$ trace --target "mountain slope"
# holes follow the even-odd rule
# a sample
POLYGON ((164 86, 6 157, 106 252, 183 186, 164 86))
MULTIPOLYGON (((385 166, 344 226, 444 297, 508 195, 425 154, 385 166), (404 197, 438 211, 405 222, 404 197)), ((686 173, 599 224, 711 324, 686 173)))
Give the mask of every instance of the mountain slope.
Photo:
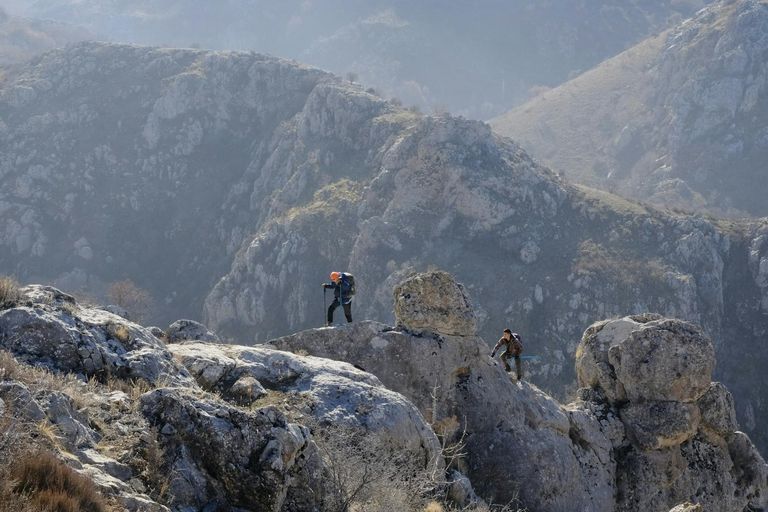
POLYGON ((766 121, 766 76, 764 55, 767 47, 768 3, 755 0, 716 3, 670 31, 642 43, 581 76, 491 121, 496 131, 520 141, 545 163, 566 173, 573 180, 664 206, 703 210, 724 215, 768 215, 768 209, 763 197, 768 181, 763 165, 768 154, 764 128, 766 121))
POLYGON ((286 61, 252 54, 153 49, 109 44, 85 44, 38 58, 0 83, 0 161, 0 270, 26 281, 54 281, 67 288, 102 297, 111 280, 129 278, 155 295, 154 323, 201 315, 226 338, 249 344, 322 324, 324 317, 321 283, 331 270, 351 270, 358 278, 353 317, 392 322, 390 290, 404 275, 436 265, 452 272, 465 283, 478 308, 480 334, 491 340, 507 325, 517 330, 543 362, 530 368, 533 380, 562 395, 576 377, 568 361, 584 329, 596 318, 653 311, 699 323, 718 343, 718 375, 737 395, 740 419, 761 447, 766 441, 759 427, 767 412, 761 399, 765 384, 761 376, 768 354, 757 346, 768 329, 768 228, 763 224, 712 223, 701 218, 666 214, 596 190, 569 185, 538 164, 513 142, 494 135, 486 124, 446 116, 428 117, 405 111, 327 73, 286 61))

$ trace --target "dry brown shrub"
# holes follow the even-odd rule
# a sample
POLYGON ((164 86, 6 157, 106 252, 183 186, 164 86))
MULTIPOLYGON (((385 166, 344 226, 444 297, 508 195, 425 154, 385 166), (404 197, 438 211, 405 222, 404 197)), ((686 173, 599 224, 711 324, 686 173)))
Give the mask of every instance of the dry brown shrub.
POLYGON ((0 276, 0 308, 6 308, 15 305, 20 299, 21 295, 19 289, 19 285, 17 281, 11 277, 7 276, 0 276))
POLYGON ((19 459, 11 470, 10 476, 14 483, 12 488, 14 492, 23 496, 27 496, 43 510, 49 510, 53 512, 78 512, 82 511, 97 512, 107 512, 108 508, 104 500, 98 491, 93 481, 79 474, 56 458, 52 453, 43 451, 36 453, 29 453, 19 459))
POLYGON ((150 309, 153 301, 150 293, 146 290, 139 287, 129 279, 118 281, 111 284, 108 291, 108 298, 115 304, 123 308, 133 315, 138 322, 150 309))

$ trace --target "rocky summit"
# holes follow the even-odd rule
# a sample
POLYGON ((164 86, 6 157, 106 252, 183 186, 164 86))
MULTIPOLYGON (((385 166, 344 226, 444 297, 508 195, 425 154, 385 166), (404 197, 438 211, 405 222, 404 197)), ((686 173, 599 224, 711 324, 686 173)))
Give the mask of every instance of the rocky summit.
POLYGON ((763 369, 768 357, 760 342, 768 330, 768 228, 763 221, 727 222, 659 211, 594 189, 571 185, 531 159, 520 146, 493 133, 486 124, 444 115, 426 116, 404 109, 331 74, 290 61, 250 53, 163 49, 103 43, 83 43, 39 57, 0 76, 0 266, 24 282, 49 282, 83 298, 102 303, 111 287, 128 279, 144 292, 148 323, 167 325, 178 318, 203 322, 225 340, 251 344, 325 324, 321 286, 332 269, 354 273, 358 289, 352 317, 393 324, 391 289, 412 272, 438 267, 455 274, 471 296, 474 314, 437 332, 461 336, 473 331, 492 341, 507 325, 520 333, 541 363, 530 368, 531 381, 561 398, 576 379, 572 361, 580 335, 595 319, 652 311, 698 324, 713 341, 719 362, 714 374, 740 398, 736 405, 739 421, 760 446, 766 446, 763 369))
MULTIPOLYGON (((0 405, 2 434, 18 441, 0 445, 5 461, 43 450, 55 454, 109 501, 109 510, 185 512, 195 510, 277 511, 396 510, 433 510, 440 503, 480 512, 497 503, 532 511, 627 511, 710 510, 733 511, 760 510, 768 506, 768 467, 747 435, 738 430, 732 396, 721 383, 710 381, 715 364, 713 343, 697 325, 648 313, 599 322, 588 328, 577 348, 578 399, 563 405, 532 384, 511 378, 489 355, 488 343, 466 326, 475 313, 465 289, 451 275, 438 271, 410 276, 394 289, 395 327, 369 321, 303 331, 252 348, 193 338, 166 345, 139 325, 78 301, 56 289, 30 285, 0 311, 0 405), (104 365, 93 364, 101 353, 104 365)), ((189 332, 206 338, 211 332, 197 329, 189 332)))

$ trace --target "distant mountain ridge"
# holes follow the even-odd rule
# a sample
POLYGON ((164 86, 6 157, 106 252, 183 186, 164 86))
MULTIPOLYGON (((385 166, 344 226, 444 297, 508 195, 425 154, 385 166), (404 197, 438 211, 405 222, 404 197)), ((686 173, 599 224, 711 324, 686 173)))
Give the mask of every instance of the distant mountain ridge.
POLYGON ((577 78, 491 121, 496 131, 519 141, 543 162, 567 174, 570 179, 666 207, 678 207, 730 216, 768 216, 764 192, 768 187, 768 175, 764 167, 768 154, 765 129, 768 81, 764 56, 768 46, 768 3, 757 0, 719 1, 668 32, 642 43, 577 78))
POLYGON ((487 119, 529 98, 532 88, 551 87, 617 53, 702 7, 709 0, 536 0, 465 2, 386 0, 325 0, 317 3, 300 0, 232 0, 214 3, 204 0, 175 0, 162 2, 127 0, 39 0, 14 6, 27 16, 86 26, 97 38, 117 42, 179 47, 195 46, 220 50, 253 50, 308 62, 343 76, 354 72, 363 83, 426 111, 445 110, 474 119, 487 119))

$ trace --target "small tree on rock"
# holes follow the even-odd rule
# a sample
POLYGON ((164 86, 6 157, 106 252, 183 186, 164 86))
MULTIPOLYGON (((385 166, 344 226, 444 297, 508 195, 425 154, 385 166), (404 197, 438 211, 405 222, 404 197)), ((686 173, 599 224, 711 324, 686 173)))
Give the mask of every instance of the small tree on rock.
POLYGON ((152 304, 152 298, 149 292, 139 287, 129 279, 118 281, 111 284, 108 291, 108 297, 111 302, 127 310, 137 321, 144 317, 148 312, 152 304))

